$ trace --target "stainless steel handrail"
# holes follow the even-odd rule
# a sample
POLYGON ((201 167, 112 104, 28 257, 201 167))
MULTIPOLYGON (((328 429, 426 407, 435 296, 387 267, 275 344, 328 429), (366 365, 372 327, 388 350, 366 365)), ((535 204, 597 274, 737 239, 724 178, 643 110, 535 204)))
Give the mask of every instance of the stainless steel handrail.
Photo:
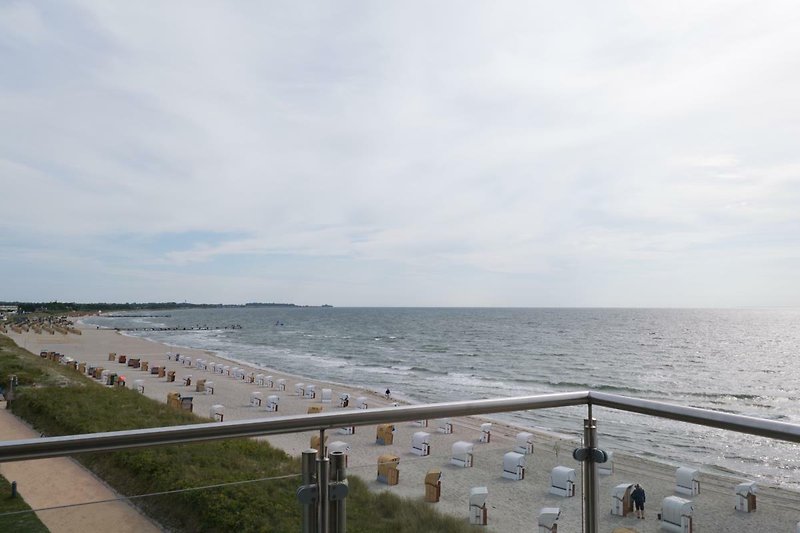
POLYGON ((350 409, 344 412, 272 417, 267 419, 261 419, 208 423, 68 436, 0 442, 0 462, 60 456, 102 451, 223 439, 292 433, 315 430, 324 430, 347 426, 359 426, 453 416, 463 416, 577 405, 586 405, 589 392, 577 392, 507 398, 503 398, 372 409, 350 409))
MULTIPOLYGON (((456 402, 305 415, 283 416, 264 419, 200 424, 0 442, 0 462, 50 457, 151 446, 289 433, 318 430, 322 443, 325 430, 338 427, 367 425, 444 417, 464 416, 580 405, 588 405, 588 416, 584 421, 584 445, 592 449, 596 444, 596 429, 592 412, 594 406, 604 407, 786 441, 800 443, 800 425, 786 423, 593 391, 577 392, 456 402)), ((593 458, 583 464, 584 520, 582 530, 586 533, 598 532, 596 465, 593 458)), ((328 472, 327 458, 320 452, 317 462, 317 485, 320 496, 316 501, 318 530, 323 533, 329 531, 327 494, 328 472)))
POLYGON ((207 423, 188 425, 0 442, 0 462, 62 456, 83 453, 233 438, 282 434, 350 426, 359 426, 444 417, 465 416, 580 405, 599 406, 664 418, 792 442, 800 443, 800 425, 774 421, 593 391, 576 392, 453 402, 362 410, 351 409, 344 412, 274 417, 265 419, 207 423))
POLYGON ((657 417, 670 419, 715 428, 791 442, 800 443, 800 425, 698 408, 682 406, 661 402, 612 394, 589 391, 589 403, 596 406, 600 406, 657 417))

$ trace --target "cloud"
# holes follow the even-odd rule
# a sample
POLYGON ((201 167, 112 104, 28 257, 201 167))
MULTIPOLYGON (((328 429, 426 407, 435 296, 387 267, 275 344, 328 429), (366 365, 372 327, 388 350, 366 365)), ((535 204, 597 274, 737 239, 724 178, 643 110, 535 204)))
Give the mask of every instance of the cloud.
MULTIPOLYGON (((0 8, 0 162, 2 230, 21 259, 56 255, 90 258, 111 288, 129 278, 117 268, 123 263, 141 279, 168 279, 181 270, 202 294, 217 300, 252 290, 271 291, 276 285, 258 282, 260 271, 298 286, 300 271, 323 299, 355 304, 467 304, 471 293, 478 303, 519 305, 624 304, 628 299, 608 295, 638 293, 652 305, 680 300, 664 283, 647 286, 648 271, 710 278, 707 305, 726 304, 725 287, 709 273, 761 253, 766 261, 741 272, 742 283, 751 283, 767 274, 781 278, 795 259, 800 163, 796 156, 799 41, 794 34, 800 11, 793 3, 716 2, 568 4, 525 2, 498 5, 321 3, 314 5, 230 5, 207 2, 173 2, 159 6, 158 17, 147 4, 83 1, 36 4, 9 3, 0 8), (628 272, 626 291, 608 291, 625 283, 597 272, 628 272), (199 287, 208 275, 223 291, 199 287), (338 279, 326 277, 333 263, 338 279), (390 276, 396 289, 383 287, 390 276)), ((75 300, 92 290, 75 282, 75 300)), ((760 304, 785 299, 769 292, 760 304)), ((693 290, 686 290, 686 305, 696 303, 693 290)), ((167 294, 172 284, 152 282, 167 294)))
POLYGON ((29 44, 31 43, 36 44, 41 42, 47 38, 47 33, 39 12, 34 5, 11 1, 0 5, 0 33, 6 37, 1 40, 8 45, 13 46, 14 41, 23 41, 29 44))

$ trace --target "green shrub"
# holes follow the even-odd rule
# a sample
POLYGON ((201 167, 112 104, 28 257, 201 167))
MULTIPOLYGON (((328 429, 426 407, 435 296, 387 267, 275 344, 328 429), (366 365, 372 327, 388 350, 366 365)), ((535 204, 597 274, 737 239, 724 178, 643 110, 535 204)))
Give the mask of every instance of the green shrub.
POLYGON ((4 388, 8 387, 10 375, 16 375, 20 386, 29 386, 35 384, 47 384, 57 380, 57 374, 49 369, 48 361, 38 357, 33 358, 30 353, 17 347, 10 338, 0 335, 0 387, 4 388))

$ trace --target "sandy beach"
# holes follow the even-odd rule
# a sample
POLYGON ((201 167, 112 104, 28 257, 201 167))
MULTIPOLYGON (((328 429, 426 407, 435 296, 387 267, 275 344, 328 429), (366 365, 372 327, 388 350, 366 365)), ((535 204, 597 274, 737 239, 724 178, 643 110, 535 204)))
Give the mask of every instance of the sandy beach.
MULTIPOLYGON (((479 443, 481 418, 453 418, 453 433, 444 434, 437 431, 436 421, 431 420, 427 428, 411 423, 396 423, 393 444, 384 446, 376 443, 376 427, 358 427, 353 435, 328 432, 328 442, 343 441, 350 445, 348 474, 362 477, 375 491, 390 491, 401 496, 421 499, 424 493, 423 480, 428 469, 439 468, 442 473, 441 501, 433 504, 441 511, 468 520, 468 499, 471 487, 487 486, 488 527, 494 531, 510 532, 535 530, 540 509, 557 506, 561 511, 557 529, 562 532, 579 531, 581 527, 580 466, 570 455, 576 443, 527 428, 516 428, 494 422, 490 443, 479 443), (517 481, 502 478, 503 455, 514 447, 515 436, 520 430, 534 433, 534 453, 526 456, 525 478, 517 481), (576 497, 566 498, 549 494, 551 469, 560 465, 576 470, 576 497), (399 484, 389 487, 376 481, 376 462, 383 453, 399 456, 399 484), (450 464, 451 446, 458 441, 474 443, 474 466, 467 469, 450 464), (422 458, 410 452, 413 433, 421 431, 430 433, 431 454, 422 458)), ((306 413, 310 406, 321 406, 325 411, 338 410, 338 394, 346 391, 350 396, 349 409, 355 408, 357 396, 367 397, 369 407, 386 406, 392 403, 372 392, 314 380, 312 376, 289 375, 277 369, 268 369, 226 360, 210 352, 171 347, 140 338, 125 336, 114 331, 82 328, 83 335, 8 333, 18 344, 32 352, 55 351, 86 363, 101 366, 124 376, 130 388, 136 380, 143 380, 144 394, 164 403, 170 391, 193 397, 193 412, 208 417, 212 405, 223 404, 225 421, 306 413), (286 379, 286 391, 280 391, 182 364, 167 353, 243 368, 245 373, 272 375, 274 380, 286 379), (176 372, 175 382, 107 360, 110 352, 140 359, 176 372), (267 396, 277 394, 280 398, 279 411, 275 413, 249 404, 253 391, 260 391, 265 405, 267 396), (295 395, 295 383, 316 385, 316 399, 306 399, 295 395), (214 395, 194 392, 197 379, 214 381, 214 395), (332 403, 321 403, 322 388, 332 388, 332 403), (191 386, 183 386, 183 379, 189 375, 193 377, 191 386)), ((601 532, 622 528, 641 532, 660 531, 656 517, 663 498, 676 495, 692 500, 695 505, 693 520, 694 531, 761 532, 793 532, 800 517, 800 493, 776 487, 760 485, 757 497, 757 512, 736 512, 734 487, 747 479, 700 473, 701 493, 691 497, 675 493, 675 465, 668 465, 615 452, 613 474, 600 476, 600 511, 601 532), (611 515, 612 489, 621 483, 642 483, 647 492, 646 520, 638 520, 633 513, 625 517, 611 515)), ((308 448, 312 432, 268 437, 268 441, 295 456, 308 448)))

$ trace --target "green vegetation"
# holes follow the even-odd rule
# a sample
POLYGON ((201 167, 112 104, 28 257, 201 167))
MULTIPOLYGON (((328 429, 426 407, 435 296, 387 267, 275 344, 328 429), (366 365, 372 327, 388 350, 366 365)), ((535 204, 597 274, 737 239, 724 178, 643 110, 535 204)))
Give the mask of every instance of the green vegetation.
POLYGON ((2 516, 6 513, 10 513, 30 510, 30 508, 19 495, 13 498, 11 496, 11 484, 4 478, 0 475, 0 531, 27 533, 47 533, 48 529, 40 522, 36 515, 32 512, 2 516))
MULTIPOLYGON (((352 476, 349 479, 351 491, 347 501, 348 532, 381 533, 413 533, 417 532, 428 533, 457 533, 475 530, 467 524, 466 515, 463 519, 442 515, 432 506, 420 500, 402 499, 388 492, 372 493, 360 479, 352 476)), ((483 533, 492 531, 484 528, 479 528, 483 533)))
MULTIPOLYGON (((300 526, 300 507, 294 494, 299 484, 300 461, 265 443, 248 438, 198 444, 157 447, 119 452, 86 454, 75 457, 124 495, 134 495, 275 477, 279 479, 135 499, 136 504, 165 527, 177 531, 288 531, 297 531, 300 526)), ((12 411, 49 436, 196 423, 208 421, 186 412, 178 411, 129 390, 103 387, 67 368, 39 358, 17 347, 7 338, 0 336, 0 382, 7 382, 9 372, 23 376, 12 411)), ((348 532, 456 532, 470 530, 466 521, 440 514, 425 502, 402 499, 388 493, 374 494, 358 478, 351 476, 348 503, 348 532)))
POLYGON ((0 389, 7 386, 9 381, 9 375, 17 375, 20 388, 33 385, 44 386, 59 385, 67 383, 78 384, 88 384, 89 380, 83 379, 74 372, 63 366, 54 364, 50 361, 37 356, 19 347, 8 337, 0 334, 0 389))

